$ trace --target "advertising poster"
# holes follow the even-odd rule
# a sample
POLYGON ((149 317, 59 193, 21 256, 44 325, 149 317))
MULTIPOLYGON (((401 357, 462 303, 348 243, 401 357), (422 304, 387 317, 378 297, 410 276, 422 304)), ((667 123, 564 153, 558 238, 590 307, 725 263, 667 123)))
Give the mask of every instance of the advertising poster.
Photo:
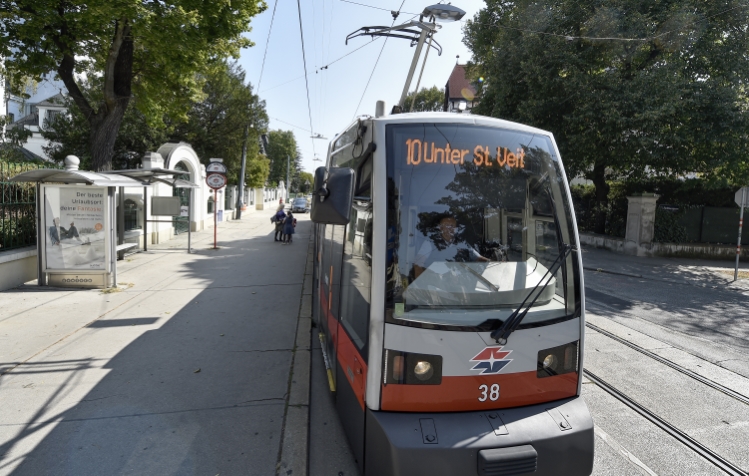
POLYGON ((102 187, 45 187, 45 210, 46 268, 58 270, 106 270, 106 235, 107 189, 102 187))

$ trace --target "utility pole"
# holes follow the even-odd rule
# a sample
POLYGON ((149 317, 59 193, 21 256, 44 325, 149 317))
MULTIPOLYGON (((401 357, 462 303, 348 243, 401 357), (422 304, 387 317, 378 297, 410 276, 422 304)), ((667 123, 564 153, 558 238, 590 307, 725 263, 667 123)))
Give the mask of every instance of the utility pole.
POLYGON ((241 161, 241 169, 239 183, 239 193, 237 199, 237 219, 241 219, 242 207, 244 204, 243 200, 244 196, 245 182, 246 164, 247 144, 249 132, 250 125, 248 123, 245 128, 244 139, 241 161))
POLYGON ((287 164, 286 185, 286 201, 288 205, 289 199, 290 185, 290 181, 289 176, 290 178, 290 157, 287 153, 287 164))

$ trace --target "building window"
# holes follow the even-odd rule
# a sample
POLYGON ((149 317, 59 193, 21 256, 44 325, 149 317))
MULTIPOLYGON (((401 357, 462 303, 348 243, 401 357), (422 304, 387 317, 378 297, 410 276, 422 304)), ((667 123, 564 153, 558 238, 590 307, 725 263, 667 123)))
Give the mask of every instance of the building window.
POLYGON ((207 213, 210 214, 214 213, 214 200, 212 196, 208 198, 207 205, 207 213))

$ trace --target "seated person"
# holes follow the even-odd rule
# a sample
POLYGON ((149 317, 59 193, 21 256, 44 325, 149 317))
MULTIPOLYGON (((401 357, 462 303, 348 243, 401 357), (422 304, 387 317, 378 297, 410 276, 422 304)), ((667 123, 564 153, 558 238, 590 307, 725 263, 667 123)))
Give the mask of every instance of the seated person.
POLYGON ((79 233, 76 226, 75 226, 74 222, 70 222, 70 228, 66 230, 64 227, 60 227, 60 230, 63 238, 68 238, 70 239, 75 238, 79 241, 82 241, 79 235, 79 233))
POLYGON ((436 245, 430 240, 424 241, 416 255, 413 266, 414 270, 414 278, 418 278, 431 263, 438 261, 481 261, 486 262, 491 260, 483 256, 474 248, 465 243, 457 243, 456 238, 457 221, 452 215, 445 215, 440 219, 438 227, 439 233, 437 240, 436 245))

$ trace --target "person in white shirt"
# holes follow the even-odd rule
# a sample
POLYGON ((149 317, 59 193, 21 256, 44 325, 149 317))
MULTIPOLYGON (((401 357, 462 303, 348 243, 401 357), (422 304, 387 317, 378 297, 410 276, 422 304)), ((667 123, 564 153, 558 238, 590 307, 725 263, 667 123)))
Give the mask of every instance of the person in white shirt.
POLYGON ((431 264, 437 261, 491 261, 479 253, 476 249, 464 243, 456 243, 456 238, 457 220, 453 217, 448 215, 443 217, 440 221, 438 227, 441 239, 444 241, 445 246, 436 246, 429 240, 424 241, 418 251, 413 263, 414 273, 414 278, 418 278, 431 264))

